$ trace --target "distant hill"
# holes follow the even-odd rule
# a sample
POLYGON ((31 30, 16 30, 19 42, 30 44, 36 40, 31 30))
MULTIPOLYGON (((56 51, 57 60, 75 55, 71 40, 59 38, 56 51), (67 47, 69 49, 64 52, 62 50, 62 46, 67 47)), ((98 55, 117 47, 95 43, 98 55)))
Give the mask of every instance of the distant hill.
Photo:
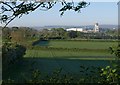
POLYGON ((100 25, 101 28, 118 28, 118 25, 100 25))
MULTIPOLYGON (((99 25, 100 28, 110 29, 117 28, 119 27, 116 25, 99 25)), ((95 26, 93 25, 88 25, 87 27, 93 28, 95 26)))

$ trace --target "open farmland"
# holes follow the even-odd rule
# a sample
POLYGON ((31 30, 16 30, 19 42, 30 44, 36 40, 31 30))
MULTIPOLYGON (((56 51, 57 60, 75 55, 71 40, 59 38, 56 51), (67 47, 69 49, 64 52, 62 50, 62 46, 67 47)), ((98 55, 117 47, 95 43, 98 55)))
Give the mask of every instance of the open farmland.
POLYGON ((108 49, 109 47, 113 47, 117 46, 118 42, 114 41, 105 41, 107 40, 101 41, 96 41, 98 40, 94 41, 90 40, 92 41, 83 40, 79 41, 80 40, 52 40, 48 41, 41 41, 38 43, 37 44, 37 45, 42 46, 47 46, 57 48, 73 48, 88 49, 108 49))
POLYGON ((71 51, 64 51, 50 50, 28 50, 27 49, 26 54, 24 57, 28 58, 32 57, 30 58, 58 58, 71 59, 75 59, 75 58, 79 59, 83 59, 87 60, 85 59, 89 60, 87 59, 92 60, 98 60, 96 59, 100 60, 104 60, 108 59, 106 60, 113 59, 114 59, 114 55, 113 57, 109 52, 105 51, 107 52, 97 52, 91 51, 93 52, 85 51, 81 51, 77 52, 71 51))
POLYGON ((108 59, 113 59, 114 57, 110 52, 109 47, 115 47, 117 46, 117 42, 113 41, 86 41, 76 41, 70 40, 72 41, 67 40, 63 41, 64 40, 52 40, 50 41, 41 41, 35 45, 38 48, 36 49, 37 48, 33 49, 35 48, 26 51, 26 55, 24 57, 45 58, 68 58, 72 59, 76 58, 81 59, 94 59, 94 60, 98 59, 102 59, 102 60, 106 59, 110 60, 108 59), (42 49, 43 48, 46 47, 48 48, 42 49), (40 47, 41 49, 39 49, 40 47))

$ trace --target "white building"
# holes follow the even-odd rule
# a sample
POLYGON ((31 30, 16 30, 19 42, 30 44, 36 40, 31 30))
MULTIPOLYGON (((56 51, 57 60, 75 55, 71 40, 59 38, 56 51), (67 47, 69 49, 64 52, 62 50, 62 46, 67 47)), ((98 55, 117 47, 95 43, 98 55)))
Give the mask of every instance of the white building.
POLYGON ((94 32, 99 32, 99 24, 97 23, 95 23, 94 30, 93 28, 94 32))
POLYGON ((70 29, 66 29, 66 31, 76 31, 83 32, 83 28, 68 28, 70 29))
POLYGON ((100 32, 99 29, 99 24, 97 23, 95 23, 94 28, 90 29, 77 28, 69 28, 65 30, 68 31, 77 31, 87 33, 91 33, 95 32, 93 33, 100 32))

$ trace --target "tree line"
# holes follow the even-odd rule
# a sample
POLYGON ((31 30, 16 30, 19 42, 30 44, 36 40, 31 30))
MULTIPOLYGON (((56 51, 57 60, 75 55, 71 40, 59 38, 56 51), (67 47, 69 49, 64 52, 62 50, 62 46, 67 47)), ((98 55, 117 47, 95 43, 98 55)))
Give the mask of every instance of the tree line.
POLYGON ((2 30, 3 34, 2 36, 3 38, 4 43, 5 41, 9 41, 11 40, 13 42, 21 42, 28 41, 32 39, 32 40, 35 39, 49 40, 54 39, 68 39, 66 40, 71 39, 118 39, 117 30, 107 30, 103 32, 95 33, 85 33, 77 31, 66 31, 66 29, 62 28, 53 28, 49 30, 50 29, 46 29, 38 30, 27 27, 14 27, 10 28, 6 28, 2 30))

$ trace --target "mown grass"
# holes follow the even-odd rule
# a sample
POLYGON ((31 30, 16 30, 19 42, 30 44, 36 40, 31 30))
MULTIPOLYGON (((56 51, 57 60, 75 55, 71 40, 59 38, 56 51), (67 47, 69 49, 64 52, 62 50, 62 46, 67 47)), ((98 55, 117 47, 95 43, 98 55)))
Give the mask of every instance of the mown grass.
POLYGON ((91 60, 89 59, 96 60, 106 60, 104 59, 108 60, 112 60, 116 57, 112 55, 111 54, 109 50, 109 47, 116 47, 118 43, 119 42, 113 41, 109 41, 111 42, 105 41, 87 41, 83 40, 79 41, 75 40, 51 40, 49 41, 40 41, 36 46, 35 45, 33 49, 29 49, 26 51, 26 55, 24 57, 41 58, 60 58, 75 59, 73 58, 82 59, 86 59, 91 60))
POLYGON ((50 50, 27 50, 26 53, 27 54, 23 57, 27 58, 31 57, 32 58, 60 58, 71 59, 69 58, 73 59, 71 58, 82 59, 88 59, 89 58, 90 60, 90 57, 93 61, 93 59, 96 60, 98 59, 99 61, 100 58, 104 60, 107 59, 114 59, 115 57, 108 52, 107 51, 105 52, 97 52, 91 51, 93 52, 87 51, 75 51, 77 52, 73 51, 64 51, 50 50))
POLYGON ((44 43, 46 42, 42 43, 44 42, 42 41, 37 44, 40 46, 47 46, 57 48, 73 48, 88 49, 107 49, 111 46, 112 47, 116 47, 118 43, 118 42, 113 41, 107 42, 109 41, 77 41, 71 40, 73 41, 69 41, 65 40, 67 41, 59 40, 53 40, 49 41, 45 41, 49 43, 44 43))

